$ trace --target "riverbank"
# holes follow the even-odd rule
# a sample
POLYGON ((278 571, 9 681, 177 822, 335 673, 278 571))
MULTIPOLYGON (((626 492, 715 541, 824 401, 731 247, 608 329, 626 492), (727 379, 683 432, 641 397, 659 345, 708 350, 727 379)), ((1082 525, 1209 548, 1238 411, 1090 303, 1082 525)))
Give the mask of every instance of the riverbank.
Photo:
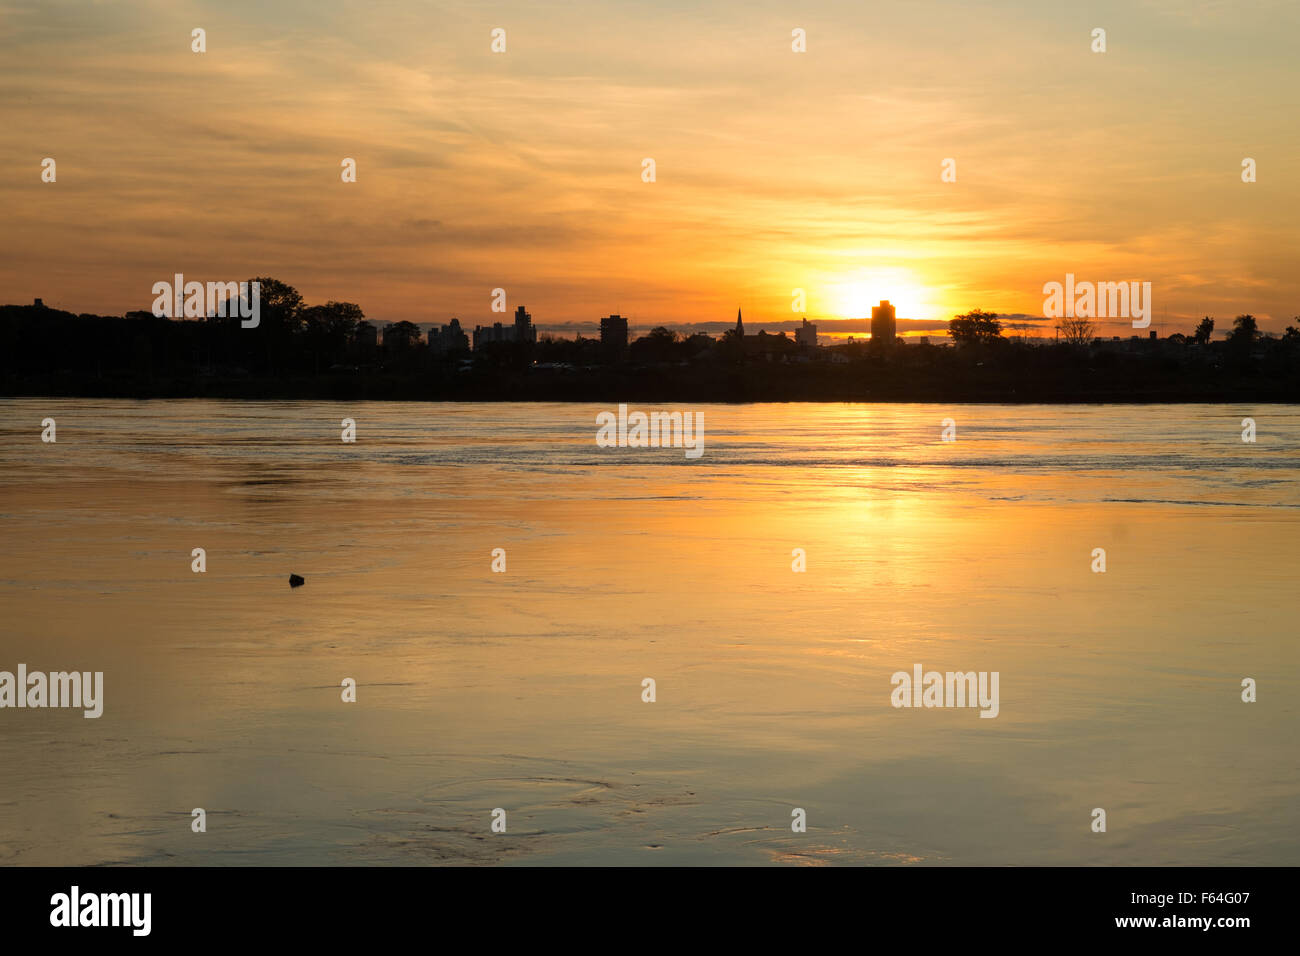
POLYGON ((178 371, 162 374, 131 370, 95 374, 55 371, 0 376, 0 394, 10 397, 201 398, 268 400, 327 400, 665 402, 880 402, 1077 403, 1300 402, 1300 369, 1285 356, 1217 362, 1176 356, 1164 351, 1141 354, 1101 351, 1078 354, 1047 348, 1016 349, 1014 354, 982 357, 949 349, 909 347, 905 354, 836 363, 652 366, 495 367, 469 360, 414 369, 359 367, 314 375, 298 373, 252 375, 239 369, 178 371))

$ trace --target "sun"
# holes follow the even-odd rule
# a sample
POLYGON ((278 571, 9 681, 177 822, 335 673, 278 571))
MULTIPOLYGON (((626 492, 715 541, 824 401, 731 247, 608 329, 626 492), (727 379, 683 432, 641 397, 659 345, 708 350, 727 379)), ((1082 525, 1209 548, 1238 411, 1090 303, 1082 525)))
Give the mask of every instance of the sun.
POLYGON ((930 291, 908 270, 900 268, 863 270, 832 284, 830 300, 838 318, 869 318, 873 307, 878 306, 881 300, 888 300, 895 306, 899 317, 914 318, 928 318, 934 310, 930 291))

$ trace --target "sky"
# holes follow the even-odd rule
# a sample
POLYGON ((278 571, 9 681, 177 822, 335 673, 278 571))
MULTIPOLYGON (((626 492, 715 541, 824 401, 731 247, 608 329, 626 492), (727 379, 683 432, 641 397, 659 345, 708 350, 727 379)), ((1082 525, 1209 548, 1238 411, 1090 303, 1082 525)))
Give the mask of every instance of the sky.
MULTIPOLYGON (((297 287, 309 302, 356 301, 373 321, 490 323, 494 288, 505 288, 507 311, 524 304, 542 330, 593 333, 601 316, 620 312, 638 328, 723 329, 743 306, 747 330, 864 317, 881 298, 895 302, 902 332, 941 329, 952 315, 978 307, 1004 314, 1030 334, 1050 334, 1042 285, 1073 273, 1079 281, 1151 281, 1155 329, 1186 332, 1205 314, 1223 331, 1244 311, 1276 333, 1300 315, 1300 272, 1295 263, 1300 205, 1300 88, 1295 60, 1300 4, 1262 0, 1126 0, 1122 2, 587 2, 399 2, 395 0, 0 0, 0 300, 114 315, 152 306, 151 286, 178 273, 204 282, 272 275, 297 287), (55 159, 57 182, 41 182, 43 158, 55 159), (342 159, 356 160, 356 183, 341 181, 342 159), (1256 160, 1257 182, 1242 183, 1242 160, 1256 160), (206 30, 206 53, 191 52, 193 29, 206 30), (1092 52, 1094 27, 1106 30, 1106 53, 1092 52), (956 182, 940 181, 943 160, 955 159, 956 182), (505 29, 506 52, 491 51, 493 29, 505 29), (806 53, 792 51, 792 30, 806 31, 806 53), (655 181, 643 182, 644 159, 654 159, 655 181)), ((1127 319, 1100 330, 1128 334, 1127 319)))

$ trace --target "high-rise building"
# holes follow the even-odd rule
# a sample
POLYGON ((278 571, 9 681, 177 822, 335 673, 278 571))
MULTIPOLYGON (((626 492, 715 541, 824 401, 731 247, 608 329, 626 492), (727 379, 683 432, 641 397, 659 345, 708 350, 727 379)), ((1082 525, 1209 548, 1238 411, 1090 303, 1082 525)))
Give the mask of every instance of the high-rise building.
POLYGON ((628 320, 616 314, 600 319, 600 338, 602 351, 609 357, 620 358, 625 354, 628 346, 628 320))
POLYGON ((514 323, 514 341, 521 343, 536 343, 536 327, 532 324, 531 316, 522 305, 516 308, 514 323))
POLYGON ((513 343, 530 344, 536 342, 537 332, 530 315, 522 305, 516 309, 513 326, 505 326, 498 321, 491 326, 477 326, 473 333, 473 346, 475 350, 486 344, 497 343, 513 343))
POLYGON ((795 341, 799 346, 816 347, 817 343, 817 325, 809 323, 807 319, 803 318, 801 327, 796 330, 795 335, 795 341))
POLYGON ((896 309, 888 300, 881 300, 879 306, 872 308, 871 335, 871 343, 893 344, 896 337, 896 309))
POLYGON ((473 347, 476 351, 488 344, 513 341, 513 329, 508 329, 499 321, 490 326, 476 326, 473 335, 473 347))

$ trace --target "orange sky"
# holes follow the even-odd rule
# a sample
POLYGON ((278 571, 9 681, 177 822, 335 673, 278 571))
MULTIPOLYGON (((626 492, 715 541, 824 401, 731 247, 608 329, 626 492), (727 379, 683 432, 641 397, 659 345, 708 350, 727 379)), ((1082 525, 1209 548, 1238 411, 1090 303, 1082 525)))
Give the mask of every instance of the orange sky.
POLYGON ((272 275, 296 285, 310 301, 355 300, 373 320, 492 322, 491 289, 505 287, 509 309, 524 303, 542 328, 580 329, 617 310, 639 326, 733 321, 739 304, 748 325, 865 315, 876 300, 890 298, 903 318, 941 320, 974 307, 1042 317, 1043 283, 1064 278, 1151 281, 1156 321, 1176 332, 1208 312, 1226 329, 1235 313, 1253 311, 1274 332, 1300 313, 1295 261, 1300 159, 1294 41, 1300 21, 1296 4, 1134 0, 1071 9, 1038 3, 534 3, 292 2, 0 2, 1 177, 0 300, 110 313, 150 307, 152 284, 180 272, 200 281, 272 275), (340 182, 342 158, 358 160, 358 183, 340 182), (1258 183, 1241 183, 1242 158, 1258 161, 1258 183), (1107 29, 1107 53, 1090 52, 1092 28, 1107 29), (192 28, 207 30, 207 53, 190 52, 192 28), (57 183, 41 183, 42 158, 57 160, 57 183), (506 29, 507 52, 490 52, 492 28, 506 29), (957 183, 940 182, 940 162, 956 159, 957 183), (793 28, 807 30, 807 53, 791 52, 793 28), (655 159, 657 182, 641 182, 643 158, 655 159), (804 289, 807 308, 791 312, 792 290, 804 289))

